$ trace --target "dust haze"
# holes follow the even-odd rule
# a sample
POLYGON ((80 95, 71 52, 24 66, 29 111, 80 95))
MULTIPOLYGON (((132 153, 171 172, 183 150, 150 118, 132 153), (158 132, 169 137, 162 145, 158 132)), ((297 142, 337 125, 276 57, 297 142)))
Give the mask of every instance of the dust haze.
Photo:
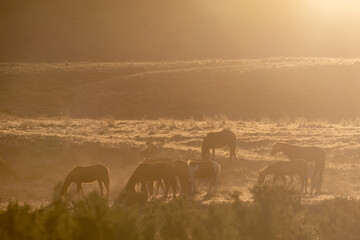
MULTIPOLYGON (((110 0, 18 1, 3 0, 0 4, 0 183, 0 239, 19 239, 27 235, 32 239, 114 239, 126 237, 132 239, 357 239, 358 229, 352 220, 360 217, 360 163, 360 81, 360 25, 359 3, 351 0, 312 1, 308 0, 200 1, 114 1, 110 0), (152 196, 143 197, 143 188, 149 189, 150 183, 146 183, 134 193, 126 193, 129 178, 144 159, 164 159, 187 161, 215 161, 221 168, 212 196, 205 195, 209 186, 207 180, 195 181, 199 191, 184 196, 178 191, 175 199, 152 196), (321 192, 314 194, 301 193, 299 178, 271 185, 271 177, 266 177, 264 185, 258 184, 258 173, 267 166, 280 161, 290 161, 285 153, 270 155, 276 141, 294 145, 319 147, 327 154, 321 192), (77 166, 88 166, 97 164, 107 166, 110 174, 110 193, 108 197, 99 196, 99 185, 95 182, 83 184, 84 196, 78 196, 76 183, 72 184, 63 198, 59 198, 59 190, 70 170, 77 166), (217 146, 215 158, 211 152, 205 160, 202 148, 205 135, 229 129, 236 135, 236 159, 227 146, 217 146), (321 227, 330 224, 336 226, 330 230, 321 227), (118 204, 117 199, 124 196, 125 202, 118 204), (103 209, 102 215, 93 209, 103 209), (332 221, 331 215, 341 220, 332 221)), ((314 174, 307 178, 309 185, 318 183, 314 174)))

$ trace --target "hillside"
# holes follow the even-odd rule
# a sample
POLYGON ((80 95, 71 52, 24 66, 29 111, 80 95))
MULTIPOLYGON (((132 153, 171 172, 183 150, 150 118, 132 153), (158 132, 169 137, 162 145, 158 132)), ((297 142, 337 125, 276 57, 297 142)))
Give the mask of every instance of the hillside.
POLYGON ((68 115, 78 118, 99 118, 107 116, 117 119, 150 119, 165 118, 186 119, 192 117, 200 120, 205 116, 225 115, 230 119, 259 119, 263 118, 278 119, 284 117, 304 117, 310 119, 325 119, 333 121, 354 118, 360 115, 360 105, 355 103, 360 102, 359 87, 360 64, 358 59, 314 58, 276 58, 272 59, 228 60, 217 59, 167 62, 131 62, 109 63, 0 63, 0 112, 23 117, 38 117, 44 116, 53 117, 68 115))

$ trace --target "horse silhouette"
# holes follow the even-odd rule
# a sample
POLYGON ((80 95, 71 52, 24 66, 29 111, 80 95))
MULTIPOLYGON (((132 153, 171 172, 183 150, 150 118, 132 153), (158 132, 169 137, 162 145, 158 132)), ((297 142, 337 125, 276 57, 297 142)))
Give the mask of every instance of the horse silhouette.
POLYGON ((325 166, 325 161, 326 157, 325 152, 321 148, 312 146, 306 147, 279 142, 276 142, 272 148, 271 155, 274 155, 282 151, 290 160, 298 159, 302 159, 308 162, 315 162, 315 169, 313 174, 311 177, 311 192, 312 194, 315 186, 317 194, 321 192, 322 188, 323 175, 325 166))
POLYGON ((301 191, 307 193, 307 185, 309 177, 309 163, 301 159, 295 159, 291 161, 280 161, 272 164, 266 167, 259 171, 258 176, 258 184, 263 184, 264 180, 267 175, 273 174, 274 176, 272 184, 274 184, 278 178, 281 178, 284 182, 286 184, 285 176, 291 176, 298 175, 300 176, 301 184, 301 191))
POLYGON ((194 192, 196 192, 195 179, 208 179, 209 181, 209 188, 207 193, 207 197, 209 195, 212 189, 215 185, 218 177, 220 173, 221 168, 219 164, 213 161, 188 161, 189 169, 189 175, 191 183, 191 187, 194 192))
MULTIPOLYGON (((170 158, 152 158, 150 159, 145 159, 141 162, 144 163, 148 163, 165 162, 170 164, 174 166, 175 168, 175 174, 179 181, 181 192, 181 194, 185 194, 189 193, 189 179, 188 166, 187 162, 180 160, 173 160, 170 158)), ((157 185, 157 190, 155 194, 156 195, 157 195, 159 191, 159 187, 161 186, 163 190, 165 189, 163 184, 162 181, 156 181, 157 185)), ((149 182, 148 187, 149 185, 149 189, 151 196, 153 193, 153 183, 149 182)))
POLYGON ((213 155, 214 160, 215 158, 215 150, 216 148, 220 148, 226 146, 228 146, 230 150, 230 159, 235 158, 236 158, 235 152, 236 144, 236 137, 234 133, 232 131, 228 130, 223 130, 219 132, 211 132, 209 133, 204 137, 201 150, 202 150, 202 160, 209 160, 210 156, 210 149, 212 149, 213 155))
POLYGON ((77 193, 79 198, 80 191, 84 195, 82 187, 82 183, 89 183, 97 181, 99 185, 101 195, 103 195, 103 185, 105 186, 108 197, 109 193, 109 189, 110 185, 109 172, 108 168, 100 164, 89 166, 77 166, 70 170, 65 179, 60 191, 60 197, 65 194, 72 183, 77 183, 77 193))
POLYGON ((177 197, 176 196, 176 174, 175 167, 169 163, 163 162, 158 162, 154 163, 140 163, 133 173, 130 177, 126 185, 126 192, 135 192, 135 187, 139 182, 142 186, 142 191, 145 191, 147 197, 148 196, 147 185, 156 181, 164 181, 165 187, 164 197, 166 198, 168 194, 169 187, 171 186, 173 193, 173 198, 177 197))

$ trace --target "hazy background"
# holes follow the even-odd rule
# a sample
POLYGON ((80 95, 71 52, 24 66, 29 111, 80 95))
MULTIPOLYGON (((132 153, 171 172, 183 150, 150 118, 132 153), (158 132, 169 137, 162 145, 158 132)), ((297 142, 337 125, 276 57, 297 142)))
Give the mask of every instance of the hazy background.
POLYGON ((353 0, 241 0, 196 0, 173 1, 161 0, 139 0, 129 1, 107 0, 25 0, 21 1, 4 0, 0 1, 0 61, 142 61, 215 58, 256 58, 285 56, 298 57, 356 57, 360 55, 360 2, 353 0))
MULTIPOLYGON (((342 0, 227 0, 223 1, 205 0, 136 0, 132 1, 106 0, 0 0, 0 180, 8 183, 0 186, 0 205, 14 199, 44 203, 51 200, 54 186, 62 181, 73 166, 100 163, 110 167, 112 200, 118 194, 137 165, 144 157, 170 157, 176 159, 200 159, 201 140, 209 132, 228 128, 235 132, 237 139, 237 161, 228 161, 228 148, 217 150, 217 161, 221 162, 220 198, 233 189, 242 191, 247 196, 248 190, 257 180, 257 171, 272 162, 287 159, 284 155, 268 156, 275 141, 285 141, 293 144, 319 146, 326 151, 327 159, 324 181, 325 197, 346 194, 360 196, 359 178, 360 140, 360 58, 360 1, 342 0)), ((86 192, 98 188, 96 183, 90 185, 86 192)), ((75 193, 75 185, 69 192, 75 193)))

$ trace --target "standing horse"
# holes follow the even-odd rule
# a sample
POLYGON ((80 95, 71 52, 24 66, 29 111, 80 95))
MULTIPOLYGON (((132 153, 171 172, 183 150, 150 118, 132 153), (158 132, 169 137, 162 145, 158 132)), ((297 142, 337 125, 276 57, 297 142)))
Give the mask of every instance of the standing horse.
MULTIPOLYGON (((188 166, 187 162, 180 160, 173 160, 169 158, 153 158, 151 159, 145 159, 141 162, 144 163, 148 163, 165 162, 170 164, 174 166, 175 168, 175 174, 176 176, 179 180, 181 190, 181 194, 185 194, 189 192, 189 179, 188 166)), ((159 190, 160 185, 164 191, 164 187, 162 181, 158 181, 157 184, 157 190, 155 194, 156 194, 156 196, 159 191, 159 190)), ((149 188, 151 195, 153 192, 153 185, 154 185, 151 181, 149 184, 149 188)))
POLYGON ((173 192, 173 198, 177 197, 176 196, 176 176, 175 167, 168 163, 162 162, 157 162, 155 163, 140 163, 131 176, 128 181, 126 187, 126 192, 135 192, 135 186, 137 183, 141 183, 142 187, 146 194, 146 196, 148 195, 147 191, 147 187, 148 183, 152 183, 155 181, 164 181, 165 185, 165 190, 164 197, 166 198, 168 194, 168 190, 171 185, 173 192))
POLYGON ((109 193, 109 188, 110 184, 109 175, 109 170, 104 165, 98 164, 96 165, 88 166, 84 167, 80 166, 74 167, 67 175, 61 188, 60 195, 60 197, 65 193, 73 182, 77 184, 77 188, 78 198, 80 192, 84 195, 82 187, 82 183, 88 183, 96 181, 98 182, 101 194, 102 196, 103 194, 103 183, 106 189, 107 195, 108 197, 109 193))
POLYGON ((220 148, 226 146, 228 146, 230 150, 230 159, 235 158, 236 158, 235 152, 236 144, 236 137, 234 133, 232 131, 228 130, 222 130, 224 131, 216 132, 211 132, 207 134, 203 140, 202 147, 202 160, 209 160, 210 156, 210 149, 212 149, 213 155, 214 160, 215 158, 215 150, 216 148, 220 148))
POLYGON ((304 147, 280 142, 276 142, 272 148, 271 155, 275 155, 279 152, 283 152, 290 160, 298 159, 302 159, 308 162, 315 162, 315 169, 313 174, 311 177, 311 193, 313 193, 314 185, 315 184, 317 194, 321 192, 322 188, 323 175, 325 166, 325 162, 326 156, 324 150, 318 147, 304 147))
POLYGON ((210 183, 209 190, 208 188, 207 196, 209 196, 211 190, 215 185, 217 179, 220 173, 221 168, 219 164, 213 161, 190 161, 188 162, 189 168, 189 174, 192 187, 193 191, 196 192, 195 179, 208 179, 210 183))
POLYGON ((259 171, 258 178, 258 184, 263 184, 264 180, 267 175, 274 174, 274 176, 272 184, 274 184, 278 178, 281 178, 284 182, 286 184, 285 176, 289 176, 298 175, 300 176, 301 184, 301 191, 307 193, 307 185, 309 177, 309 166, 308 162, 305 161, 300 159, 294 159, 296 160, 288 161, 280 161, 272 164, 266 167, 259 171))

